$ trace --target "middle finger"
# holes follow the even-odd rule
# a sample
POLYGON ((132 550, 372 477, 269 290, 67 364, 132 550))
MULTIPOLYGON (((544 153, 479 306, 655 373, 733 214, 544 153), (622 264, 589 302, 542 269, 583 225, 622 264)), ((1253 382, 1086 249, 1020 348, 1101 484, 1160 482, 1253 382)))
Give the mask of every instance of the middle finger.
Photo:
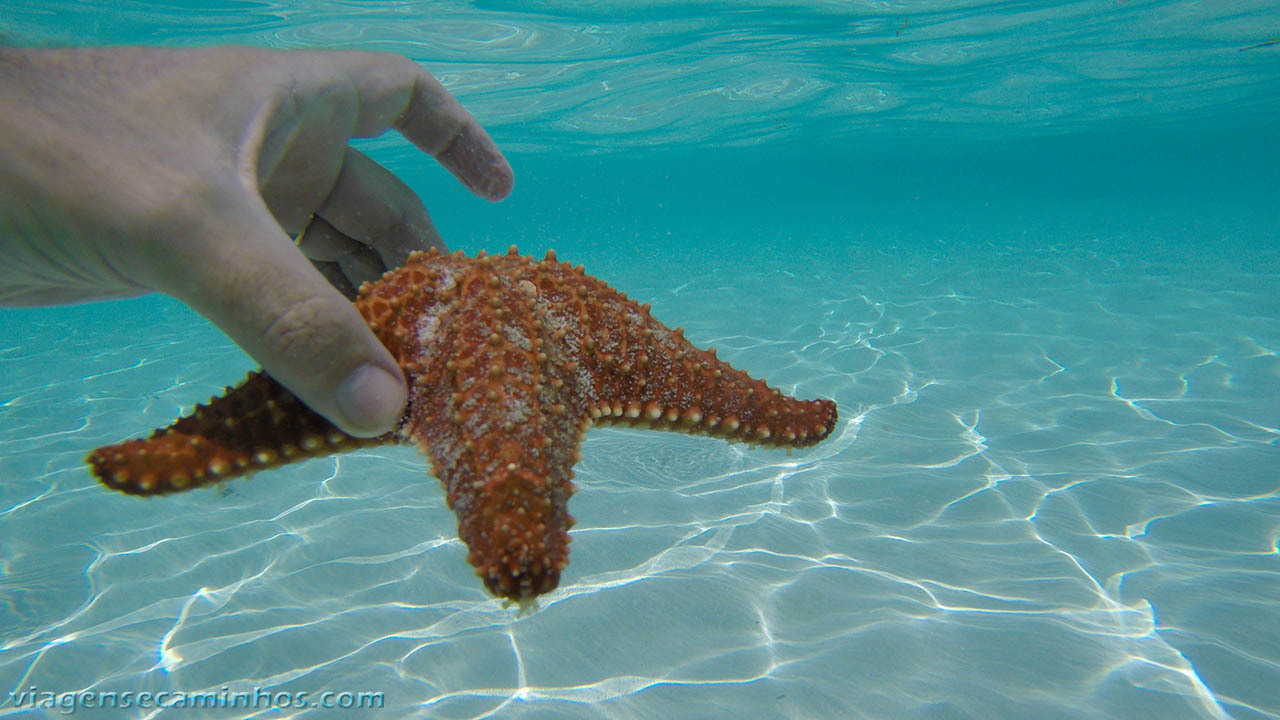
POLYGON ((315 213, 344 235, 374 248, 388 269, 403 265, 411 252, 435 247, 443 252, 446 248, 425 207, 414 191, 392 173, 359 151, 347 147, 341 169, 330 193, 315 213))

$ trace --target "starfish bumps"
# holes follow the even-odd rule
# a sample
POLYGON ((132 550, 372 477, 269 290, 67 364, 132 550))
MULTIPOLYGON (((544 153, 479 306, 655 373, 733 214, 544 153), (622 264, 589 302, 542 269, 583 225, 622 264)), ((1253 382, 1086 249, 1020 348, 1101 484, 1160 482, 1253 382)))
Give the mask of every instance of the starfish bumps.
POLYGON ((127 493, 149 495, 181 491, 255 471, 359 447, 394 442, 415 442, 444 486, 472 565, 493 594, 523 601, 554 589, 568 561, 571 480, 585 430, 593 424, 622 424, 716 436, 761 445, 806 447, 828 437, 837 419, 832 401, 793 399, 717 359, 714 350, 701 350, 650 316, 649 309, 549 253, 541 262, 517 255, 513 246, 506 255, 469 258, 461 254, 413 253, 406 265, 361 288, 356 306, 402 368, 410 387, 408 405, 396 431, 378 438, 354 438, 341 432, 263 373, 252 373, 245 382, 147 438, 97 449, 87 460, 104 484, 127 493))

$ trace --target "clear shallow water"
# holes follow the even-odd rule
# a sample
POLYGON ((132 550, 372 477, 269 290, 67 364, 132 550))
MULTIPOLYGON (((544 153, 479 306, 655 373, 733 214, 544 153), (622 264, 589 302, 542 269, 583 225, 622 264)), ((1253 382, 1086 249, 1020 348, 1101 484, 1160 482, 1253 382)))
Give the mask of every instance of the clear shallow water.
MULTIPOLYGON (((516 142, 517 193, 499 206, 473 200, 396 141, 368 146, 419 190, 453 246, 558 253, 653 306, 656 315, 736 365, 802 397, 834 397, 843 419, 829 442, 790 454, 662 433, 592 430, 580 464, 572 561, 561 588, 524 619, 487 597, 471 572, 437 484, 414 451, 393 447, 311 462, 207 492, 143 501, 103 491, 81 464, 92 447, 149 431, 241 376, 252 363, 198 317, 165 298, 0 314, 0 689, 382 691, 391 717, 1231 717, 1280 718, 1280 499, 1280 218, 1274 124, 1276 50, 1235 48, 1277 17, 1248 9, 1151 39, 1152 50, 1173 66, 1219 27, 1247 28, 1199 57, 1231 78, 1153 113, 1112 118, 1089 110, 1099 88, 1083 78, 1046 102, 1046 113, 1077 107, 1049 124, 1001 121, 999 111, 922 126, 907 103, 876 120, 849 111, 825 126, 812 99, 795 104, 801 121, 772 135, 740 130, 751 112, 699 110, 683 121, 635 134, 620 121, 588 131, 553 120, 574 117, 574 103, 517 109, 531 86, 454 86, 505 144, 516 142), (845 125, 871 142, 833 141, 817 129, 845 125), (752 148, 714 149, 725 137, 754 141, 752 148)), ((385 16, 337 4, 285 17, 267 5, 203 15, 169 40, 318 41, 320 28, 359 27, 373 45, 390 31, 385 16)), ((791 20, 836 12, 820 4, 795 5, 770 28, 721 18, 709 8, 631 7, 637 29, 669 16, 708 17, 743 31, 684 35, 684 56, 698 62, 751 39, 833 38, 820 24, 801 34, 791 20)), ((501 23, 575 39, 608 18, 546 6, 455 8, 462 29, 501 23)), ((1073 46, 1043 24, 1019 25, 998 8, 946 6, 1034 63, 1073 46)), ((1005 71, 989 62, 966 70, 883 71, 916 97, 952 96, 930 80, 979 91, 1005 71)), ((189 9, 136 6, 138 13, 91 14, 85 30, 135 40, 189 9)), ((1193 12, 1167 4, 1106 6, 1121 14, 1193 12)), ((580 76, 550 74, 545 93, 564 97, 580 76)), ((240 717, 247 713, 186 711, 165 716, 240 717)), ((643 71, 616 51, 614 69, 643 71)), ((1130 81, 1155 88, 1161 70, 1130 81)), ((256 716, 325 716, 319 709, 256 716)))
POLYGON ((21 0, 0 8, 0 27, 16 35, 66 42, 142 43, 179 46, 232 42, 283 48, 344 47, 401 52, 423 62, 477 114, 509 150, 602 150, 628 147, 744 145, 790 138, 807 143, 930 139, 945 144, 954 139, 1070 133, 1124 123, 1148 130, 1203 118, 1238 121, 1274 116, 1280 87, 1273 44, 1280 36, 1280 21, 1271 0, 1204 2, 1122 0, 992 3, 975 0, 781 0, 728 3, 677 0, 409 2, 380 3, 351 0, 299 3, 241 0, 217 2, 117 2, 109 12, 93 0, 21 0))

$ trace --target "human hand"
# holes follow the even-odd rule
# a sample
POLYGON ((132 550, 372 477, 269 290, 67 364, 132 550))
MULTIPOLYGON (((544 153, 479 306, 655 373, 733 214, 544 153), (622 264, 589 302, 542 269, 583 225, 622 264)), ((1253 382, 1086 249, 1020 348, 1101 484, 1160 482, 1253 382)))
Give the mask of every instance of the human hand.
POLYGON ((383 167, 347 145, 350 138, 377 136, 392 127, 432 156, 479 196, 498 201, 511 192, 511 167, 482 128, 435 79, 406 57, 376 53, 284 51, 224 47, 186 50, 138 48, 44 50, 0 48, 0 277, 0 305, 35 305, 167 292, 209 318, 303 401, 350 434, 369 437, 391 429, 406 400, 404 380, 396 363, 329 277, 346 291, 403 263, 411 251, 442 244, 422 204, 410 189, 383 167), (292 237, 307 229, 297 246, 292 237))

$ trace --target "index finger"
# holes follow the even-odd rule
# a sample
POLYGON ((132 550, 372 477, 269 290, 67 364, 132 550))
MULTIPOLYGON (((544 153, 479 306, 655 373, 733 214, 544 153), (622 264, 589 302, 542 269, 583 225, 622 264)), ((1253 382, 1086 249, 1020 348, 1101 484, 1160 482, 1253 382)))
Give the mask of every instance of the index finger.
POLYGON ((356 87, 360 104, 353 132, 356 137, 373 137, 393 127, 412 143, 431 155, 473 192, 489 200, 500 200, 510 193, 514 182, 511 167, 494 142, 473 116, 429 73, 409 58, 395 54, 350 52, 341 54, 340 65, 356 87))

